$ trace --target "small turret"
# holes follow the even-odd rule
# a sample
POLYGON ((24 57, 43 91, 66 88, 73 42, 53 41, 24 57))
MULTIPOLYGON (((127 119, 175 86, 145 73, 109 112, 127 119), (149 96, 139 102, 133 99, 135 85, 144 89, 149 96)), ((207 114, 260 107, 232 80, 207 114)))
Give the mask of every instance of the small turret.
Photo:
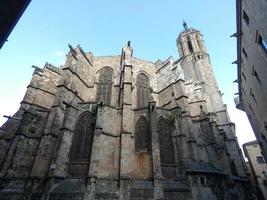
POLYGON ((121 58, 121 63, 125 62, 123 63, 125 64, 130 64, 130 61, 133 55, 133 50, 130 44, 130 41, 128 41, 126 46, 122 49, 121 58))

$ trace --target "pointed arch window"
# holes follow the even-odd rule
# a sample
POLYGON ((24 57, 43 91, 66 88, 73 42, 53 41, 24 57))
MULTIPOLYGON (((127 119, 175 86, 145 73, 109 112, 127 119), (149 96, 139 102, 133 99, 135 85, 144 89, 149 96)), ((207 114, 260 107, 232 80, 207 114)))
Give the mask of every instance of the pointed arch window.
POLYGON ((187 41, 188 47, 190 53, 193 53, 193 48, 192 43, 190 37, 187 37, 187 41))
POLYGON ((89 112, 84 112, 79 118, 76 123, 75 129, 70 152, 69 165, 69 174, 72 176, 78 177, 83 176, 87 176, 88 172, 91 155, 93 141, 94 129, 94 120, 92 116, 89 112))
POLYGON ((137 107, 144 107, 148 106, 150 94, 150 86, 148 77, 144 74, 142 73, 138 75, 137 80, 137 107))
POLYGON ((160 154, 161 164, 175 164, 173 146, 171 132, 171 127, 167 119, 161 118, 158 123, 159 138, 160 154))
POLYGON ((97 101, 101 101, 105 103, 106 104, 110 105, 111 101, 112 89, 112 74, 110 70, 106 69, 100 74, 99 79, 99 81, 97 91, 97 101))
POLYGON ((139 118, 135 126, 135 150, 136 152, 145 151, 149 151, 150 149, 150 136, 149 125, 147 121, 144 117, 140 117, 142 118, 139 118))

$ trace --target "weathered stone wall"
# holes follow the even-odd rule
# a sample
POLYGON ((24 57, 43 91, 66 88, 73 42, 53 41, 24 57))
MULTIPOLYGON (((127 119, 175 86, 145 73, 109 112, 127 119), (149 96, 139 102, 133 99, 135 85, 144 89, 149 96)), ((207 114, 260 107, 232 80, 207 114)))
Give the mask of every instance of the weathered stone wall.
POLYGON ((26 93, 22 102, 22 106, 24 104, 31 104, 36 105, 45 108, 50 109, 54 100, 56 91, 57 91, 57 87, 56 87, 61 76, 61 70, 47 63, 44 67, 44 69, 36 68, 34 71, 32 79, 28 87, 26 93))
MULTIPOLYGON (((171 57, 164 61, 151 62, 133 57, 133 50, 129 44, 123 48, 121 56, 94 56, 90 53, 85 53, 79 45, 76 49, 71 46, 64 66, 57 68, 48 64, 42 69, 36 68, 22 104, 21 109, 0 129, 0 147, 3 151, 0 155, 2 162, 0 174, 2 179, 0 196, 9 199, 19 199, 19 192, 29 199, 115 199, 204 199, 208 198, 219 199, 226 199, 227 190, 221 186, 229 184, 239 187, 236 180, 240 180, 247 184, 246 169, 234 132, 234 125, 230 122, 226 108, 223 104, 200 33, 190 31, 180 35, 180 44, 181 59, 174 61, 171 57), (97 102, 97 94, 99 90, 100 76, 105 69, 111 73, 111 103, 97 102), (138 92, 137 76, 143 72, 149 80, 149 84, 145 91, 148 104, 142 107, 138 106, 138 92), (192 39, 193 49, 198 52, 191 52, 186 47, 187 36, 192 39), (149 134, 143 135, 150 141, 137 141, 139 130, 149 134), (144 119, 147 124, 139 129, 135 128, 139 119, 144 119), (91 121, 85 121, 81 126, 80 121, 85 112, 91 121), (137 148, 137 142, 146 144, 145 148, 141 150, 137 148), (237 174, 232 171, 233 163, 237 174)), ((235 195, 242 197, 241 193, 234 191, 235 195)))

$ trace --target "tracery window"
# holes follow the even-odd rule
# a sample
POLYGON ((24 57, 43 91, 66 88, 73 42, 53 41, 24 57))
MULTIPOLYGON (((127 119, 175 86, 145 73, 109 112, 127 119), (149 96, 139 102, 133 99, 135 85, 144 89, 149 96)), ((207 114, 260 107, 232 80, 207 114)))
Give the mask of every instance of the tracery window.
POLYGON ((111 101, 112 87, 112 74, 110 70, 106 69, 100 74, 99 81, 97 91, 97 101, 101 101, 109 105, 111 101))
POLYGON ((160 154, 161 164, 175 164, 173 146, 171 132, 171 128, 169 123, 167 119, 161 118, 158 123, 159 139, 160 150, 160 154))
POLYGON ((86 112, 81 115, 77 121, 74 132, 74 135, 72 140, 72 144, 70 152, 69 164, 69 174, 72 176, 80 176, 87 175, 90 161, 92 148, 94 131, 94 126, 93 124, 94 120, 90 113, 86 112), (83 165, 79 164, 81 163, 85 163, 83 165))
POLYGON ((144 117, 140 117, 142 118, 139 118, 135 126, 135 150, 136 152, 145 151, 149 151, 150 147, 150 138, 149 125, 147 121, 144 117))
POLYGON ((138 75, 137 80, 137 107, 144 107, 148 106, 150 93, 150 86, 148 77, 144 74, 142 73, 138 75))

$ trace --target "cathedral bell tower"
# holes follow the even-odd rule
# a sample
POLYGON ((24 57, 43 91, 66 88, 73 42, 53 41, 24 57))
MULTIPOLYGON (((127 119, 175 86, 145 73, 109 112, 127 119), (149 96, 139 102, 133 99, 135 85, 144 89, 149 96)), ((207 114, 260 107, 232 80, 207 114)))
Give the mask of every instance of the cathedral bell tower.
MULTIPOLYGON (((208 77, 206 72, 207 72, 213 69, 211 69, 209 57, 206 49, 205 46, 202 35, 199 31, 192 28, 188 28, 187 23, 183 21, 184 30, 179 35, 176 41, 177 46, 180 57, 184 67, 183 72, 184 70, 185 80, 192 81, 196 83, 198 82, 209 81, 207 80, 211 77, 208 77)), ((214 80, 216 79, 212 78, 212 82, 216 81, 214 80)))
MULTIPOLYGON (((179 35, 176 41, 177 46, 181 61, 182 65, 182 69, 184 73, 184 78, 187 83, 192 85, 198 86, 198 90, 199 92, 201 87, 201 98, 205 98, 207 108, 209 112, 213 112, 219 110, 223 110, 223 104, 221 96, 214 73, 212 67, 209 56, 204 43, 202 34, 198 30, 188 27, 186 22, 183 22, 184 29, 179 35), (213 102, 219 102, 215 106, 213 102)), ((200 93, 198 96, 200 99, 200 93)))

